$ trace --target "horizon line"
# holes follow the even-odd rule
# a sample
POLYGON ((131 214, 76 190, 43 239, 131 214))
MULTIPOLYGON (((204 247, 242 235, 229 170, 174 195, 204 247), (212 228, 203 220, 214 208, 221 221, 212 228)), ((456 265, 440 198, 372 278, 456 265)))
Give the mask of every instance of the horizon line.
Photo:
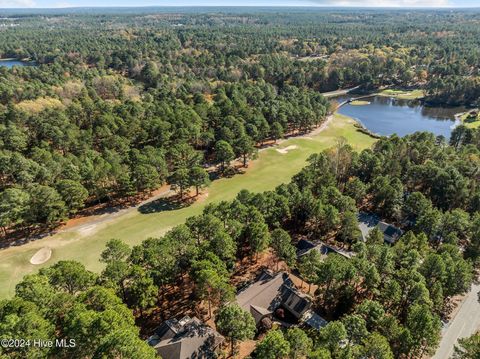
POLYGON ((116 5, 111 6, 107 5, 71 6, 47 7, 36 6, 28 7, 0 7, 0 12, 3 10, 20 10, 24 11, 33 10, 47 10, 90 9, 137 9, 160 8, 298 8, 347 9, 380 9, 415 10, 422 9, 435 10, 456 9, 469 10, 467 9, 480 10, 480 5, 476 6, 456 6, 452 5, 438 6, 411 6, 407 7, 403 6, 363 6, 341 5, 327 5, 315 4, 303 5, 301 4, 297 5, 291 4, 293 5, 146 5, 142 6, 116 5))

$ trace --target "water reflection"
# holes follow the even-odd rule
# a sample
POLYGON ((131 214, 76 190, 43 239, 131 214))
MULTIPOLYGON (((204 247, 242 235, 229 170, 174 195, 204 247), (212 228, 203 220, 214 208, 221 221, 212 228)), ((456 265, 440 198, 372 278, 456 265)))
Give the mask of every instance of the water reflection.
POLYGON ((36 63, 32 61, 24 61, 16 59, 0 59, 0 67, 5 67, 10 68, 14 66, 24 67, 25 66, 36 66, 36 63))
MULTIPOLYGON (((356 119, 372 132, 382 135, 390 135, 395 133, 402 136, 419 131, 427 131, 449 138, 452 130, 458 124, 455 120, 455 114, 466 111, 465 107, 451 107, 447 108, 437 107, 429 107, 425 106, 419 101, 403 100, 379 96, 374 96, 363 100, 371 102, 369 105, 359 106, 348 104, 340 108, 338 112, 356 119)), ((348 98, 338 98, 337 101, 340 102, 348 98)))

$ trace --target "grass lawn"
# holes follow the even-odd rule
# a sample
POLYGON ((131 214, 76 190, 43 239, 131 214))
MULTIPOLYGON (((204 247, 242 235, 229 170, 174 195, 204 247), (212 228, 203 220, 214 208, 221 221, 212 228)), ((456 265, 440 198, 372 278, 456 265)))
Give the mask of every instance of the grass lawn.
POLYGON ((423 90, 418 89, 414 90, 405 90, 391 89, 387 89, 378 93, 379 96, 391 97, 399 99, 408 100, 413 100, 423 98, 424 96, 423 90))
POLYGON ((476 115, 478 116, 475 118, 471 118, 473 117, 468 114, 470 113, 466 113, 461 116, 461 120, 463 124, 464 125, 469 128, 475 129, 476 128, 480 128, 480 115, 476 115))
POLYGON ((348 104, 355 106, 362 106, 369 105, 370 103, 369 101, 361 100, 353 100, 355 101, 352 101, 348 104))
POLYGON ((161 235, 174 226, 184 222, 186 218, 200 213, 206 204, 217 201, 233 199, 240 190, 245 189, 258 192, 273 189, 280 184, 286 182, 305 165, 308 156, 334 145, 337 137, 344 136, 354 148, 360 150, 372 145, 375 140, 369 136, 358 132, 354 126, 354 120, 337 114, 335 118, 323 132, 310 137, 289 139, 280 144, 278 148, 291 148, 285 153, 281 153, 275 148, 268 148, 260 153, 257 160, 251 162, 246 173, 214 181, 208 190, 208 196, 188 207, 143 214, 136 210, 121 214, 106 222, 90 226, 87 231, 73 231, 60 233, 20 246, 8 248, 0 251, 0 298, 4 298, 12 294, 16 285, 25 274, 36 272, 41 267, 50 265, 59 260, 72 259, 82 262, 88 269, 99 272, 103 267, 99 260, 99 255, 104 248, 107 241, 112 238, 119 238, 132 246, 140 243, 144 239, 161 235), (51 259, 43 265, 33 265, 29 263, 30 258, 42 247, 49 247, 53 250, 51 259))

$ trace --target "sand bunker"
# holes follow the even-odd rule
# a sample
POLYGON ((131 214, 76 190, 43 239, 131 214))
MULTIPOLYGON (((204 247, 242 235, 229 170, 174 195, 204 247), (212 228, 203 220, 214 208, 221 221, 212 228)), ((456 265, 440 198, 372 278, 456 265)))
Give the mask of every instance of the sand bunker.
POLYGON ((280 149, 276 149, 279 153, 283 154, 287 154, 290 150, 293 150, 299 147, 296 145, 290 145, 290 146, 280 149))
POLYGON ((31 257, 30 262, 31 264, 38 265, 42 264, 48 261, 51 257, 52 252, 51 248, 47 247, 44 247, 39 250, 31 257))

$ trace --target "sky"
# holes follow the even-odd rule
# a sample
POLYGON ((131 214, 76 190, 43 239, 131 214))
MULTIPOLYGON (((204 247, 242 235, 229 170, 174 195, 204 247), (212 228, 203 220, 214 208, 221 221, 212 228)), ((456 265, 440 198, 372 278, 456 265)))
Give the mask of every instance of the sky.
POLYGON ((411 7, 480 7, 480 0, 138 0, 134 1, 130 0, 0 0, 0 14, 2 8, 51 8, 74 7, 95 7, 99 6, 103 7, 144 6, 328 6, 381 7, 401 7, 399 8, 411 7))

